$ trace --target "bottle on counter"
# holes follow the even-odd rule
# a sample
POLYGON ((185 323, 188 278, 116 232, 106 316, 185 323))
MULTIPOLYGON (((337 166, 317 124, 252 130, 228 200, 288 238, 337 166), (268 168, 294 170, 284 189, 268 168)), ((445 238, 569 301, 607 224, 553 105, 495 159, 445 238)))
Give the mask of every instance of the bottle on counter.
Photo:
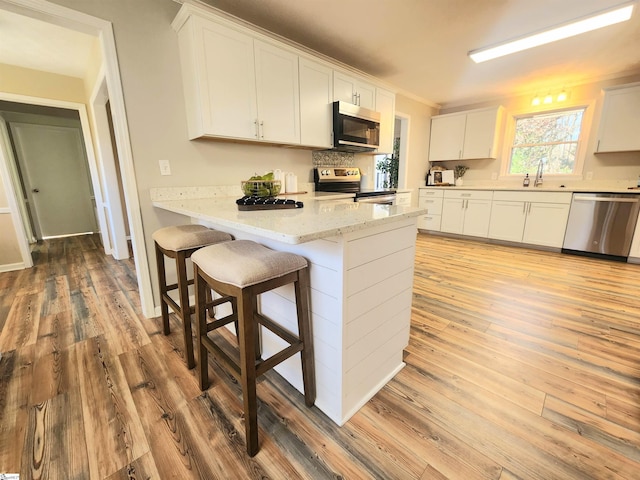
POLYGON ((530 180, 528 172, 523 180, 523 187, 528 187, 530 184, 530 180))
POLYGON ((637 183, 637 187, 640 188, 640 174, 638 177, 637 183))

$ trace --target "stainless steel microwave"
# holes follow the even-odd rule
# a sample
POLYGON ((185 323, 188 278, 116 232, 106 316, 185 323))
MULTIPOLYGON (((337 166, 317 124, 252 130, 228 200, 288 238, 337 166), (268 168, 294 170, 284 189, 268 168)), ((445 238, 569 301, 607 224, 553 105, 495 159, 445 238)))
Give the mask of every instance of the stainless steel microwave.
POLYGON ((380 113, 345 102, 338 101, 333 103, 333 141, 335 150, 351 152, 372 152, 379 148, 380 128, 380 113))

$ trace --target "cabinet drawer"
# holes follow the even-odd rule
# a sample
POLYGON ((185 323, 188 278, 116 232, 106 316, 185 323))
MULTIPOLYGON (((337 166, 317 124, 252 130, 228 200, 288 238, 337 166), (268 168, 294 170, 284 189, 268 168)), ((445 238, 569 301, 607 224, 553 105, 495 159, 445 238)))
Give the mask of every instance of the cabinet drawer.
POLYGON ((525 192, 521 191, 494 191, 493 201, 510 201, 527 202, 550 203, 562 203, 571 204, 572 192, 559 192, 529 191, 525 192))
POLYGON ((433 215, 427 214, 429 215, 423 215, 418 218, 418 228, 420 229, 436 231, 440 231, 441 227, 441 215, 433 215))
POLYGON ((409 193, 399 193, 401 194, 396 194, 396 199, 395 204, 398 205, 410 205, 411 203, 411 194, 409 193))
POLYGON ((447 189, 444 193, 444 198, 457 199, 467 199, 492 200, 494 191, 490 190, 461 190, 447 189))
POLYGON ((430 197, 424 198, 424 197, 419 199, 419 208, 427 208, 427 213, 431 215, 440 215, 442 212, 443 198, 428 198, 430 197))
POLYGON ((425 197, 429 197, 442 198, 444 193, 444 189, 426 188, 420 188, 419 191, 419 196, 420 198, 425 197))

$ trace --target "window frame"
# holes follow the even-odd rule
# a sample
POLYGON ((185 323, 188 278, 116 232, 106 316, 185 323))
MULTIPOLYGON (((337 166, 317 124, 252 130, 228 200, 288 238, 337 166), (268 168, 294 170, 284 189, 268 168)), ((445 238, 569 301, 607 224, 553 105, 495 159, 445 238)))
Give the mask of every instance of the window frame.
MULTIPOLYGON (((544 172, 544 178, 558 181, 583 179, 584 173, 585 158, 587 153, 587 144, 589 143, 593 112, 593 102, 587 103, 582 103, 578 102, 574 103, 567 102, 560 106, 556 105, 548 107, 544 106, 541 108, 531 108, 511 113, 508 117, 507 127, 505 133, 502 157, 500 177, 501 180, 510 180, 523 178, 523 174, 509 172, 511 159, 511 155, 514 144, 516 132, 516 122, 519 118, 580 109, 584 109, 580 134, 578 139, 573 173, 569 174, 555 174, 544 172)), ((535 178, 536 172, 529 172, 529 176, 535 178)))

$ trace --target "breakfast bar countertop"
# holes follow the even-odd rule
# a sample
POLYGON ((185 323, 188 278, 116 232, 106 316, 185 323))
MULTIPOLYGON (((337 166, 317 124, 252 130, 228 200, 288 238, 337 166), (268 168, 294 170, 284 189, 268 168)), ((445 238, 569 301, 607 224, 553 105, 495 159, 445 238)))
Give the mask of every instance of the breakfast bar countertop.
POLYGON ((407 206, 393 206, 353 202, 349 196, 322 196, 312 193, 287 197, 304 203, 302 208, 248 211, 239 211, 235 201, 237 197, 223 196, 208 198, 193 198, 152 200, 155 207, 219 225, 289 244, 298 244, 364 229, 412 217, 416 217, 427 212, 423 208, 407 206))

